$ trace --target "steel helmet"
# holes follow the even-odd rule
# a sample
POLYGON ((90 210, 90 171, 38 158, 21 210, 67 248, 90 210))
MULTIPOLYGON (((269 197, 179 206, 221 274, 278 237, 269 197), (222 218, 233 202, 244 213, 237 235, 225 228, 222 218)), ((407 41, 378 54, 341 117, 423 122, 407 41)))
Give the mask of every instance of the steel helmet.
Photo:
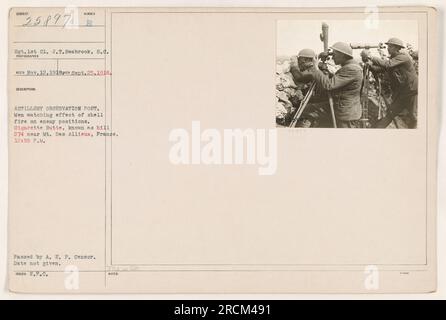
POLYGON ((391 38, 384 44, 390 45, 388 44, 398 46, 402 48, 406 47, 405 46, 402 40, 401 40, 397 38, 391 38))
POLYGON ((303 49, 299 51, 298 56, 298 57, 315 58, 316 54, 315 53, 312 49, 303 49))
POLYGON ((334 44, 329 48, 342 53, 352 58, 353 58, 353 51, 350 45, 346 43, 342 42, 338 42, 334 44))
POLYGON ((370 54, 370 50, 368 49, 363 49, 360 54, 361 58, 365 58, 364 59, 368 58, 370 54))

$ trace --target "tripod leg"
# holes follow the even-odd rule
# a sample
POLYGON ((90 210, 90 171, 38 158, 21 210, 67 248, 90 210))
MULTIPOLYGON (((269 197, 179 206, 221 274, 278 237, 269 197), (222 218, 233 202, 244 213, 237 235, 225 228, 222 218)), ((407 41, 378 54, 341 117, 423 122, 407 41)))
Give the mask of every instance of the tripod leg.
POLYGON ((310 87, 307 93, 301 103, 294 117, 289 126, 290 127, 295 127, 297 122, 301 116, 312 95, 316 85, 315 82, 313 82, 310 87))
POLYGON ((332 120, 333 122, 333 127, 336 128, 337 128, 336 120, 335 116, 334 109, 333 99, 330 93, 328 93, 330 109, 331 113, 332 120))
POLYGON ((295 127, 297 123, 297 122, 302 114, 305 108, 309 101, 309 97, 308 99, 303 100, 303 102, 299 109, 298 109, 294 118, 290 125, 290 127, 295 127))

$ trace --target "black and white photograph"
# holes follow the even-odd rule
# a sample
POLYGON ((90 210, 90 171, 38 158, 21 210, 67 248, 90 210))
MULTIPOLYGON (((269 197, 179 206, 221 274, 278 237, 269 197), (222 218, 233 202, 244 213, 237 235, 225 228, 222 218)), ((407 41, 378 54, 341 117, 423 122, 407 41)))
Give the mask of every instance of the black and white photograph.
POLYGON ((282 20, 277 22, 276 96, 275 115, 277 128, 346 128, 411 129, 417 128, 418 61, 418 28, 417 21, 405 20, 379 20, 375 21, 359 20, 282 20))

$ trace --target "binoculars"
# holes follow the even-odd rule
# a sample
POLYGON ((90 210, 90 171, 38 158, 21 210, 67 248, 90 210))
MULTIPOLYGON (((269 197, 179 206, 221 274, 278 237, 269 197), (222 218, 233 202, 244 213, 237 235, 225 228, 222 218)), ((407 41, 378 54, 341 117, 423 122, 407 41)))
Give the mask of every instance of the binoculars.
POLYGON ((319 59, 323 61, 329 60, 333 54, 333 53, 332 49, 330 49, 326 52, 321 52, 318 56, 319 59))

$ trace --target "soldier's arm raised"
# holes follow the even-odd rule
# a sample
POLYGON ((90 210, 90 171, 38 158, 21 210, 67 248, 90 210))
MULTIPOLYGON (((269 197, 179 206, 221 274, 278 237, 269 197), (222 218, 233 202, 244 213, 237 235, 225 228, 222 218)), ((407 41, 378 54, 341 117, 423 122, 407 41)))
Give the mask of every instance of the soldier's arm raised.
POLYGON ((380 73, 385 71, 387 70, 383 67, 376 65, 372 65, 374 64, 370 65, 370 69, 374 72, 376 72, 380 73))
POLYGON ((303 73, 295 66, 291 66, 290 71, 291 74, 295 83, 298 82, 308 82, 312 80, 312 75, 307 73, 303 73))
POLYGON ((320 87, 328 91, 329 91, 341 88, 347 85, 353 81, 355 76, 355 71, 350 69, 345 68, 341 69, 333 76, 331 78, 319 70, 315 70, 313 73, 313 77, 320 87))
POLYGON ((382 59, 377 57, 370 57, 371 61, 376 65, 382 68, 387 69, 393 68, 406 62, 409 58, 406 56, 402 54, 401 54, 387 60, 382 59))

